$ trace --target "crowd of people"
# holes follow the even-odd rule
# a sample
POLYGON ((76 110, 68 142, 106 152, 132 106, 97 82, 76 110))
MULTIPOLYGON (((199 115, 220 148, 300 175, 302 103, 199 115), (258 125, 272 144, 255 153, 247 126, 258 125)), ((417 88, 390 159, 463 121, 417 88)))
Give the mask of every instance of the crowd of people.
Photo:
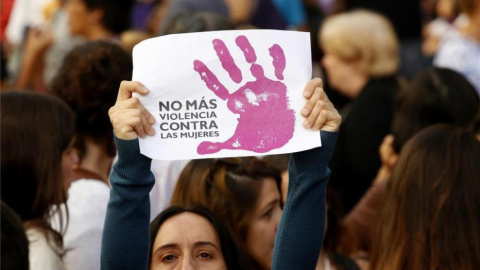
POLYGON ((405 270, 472 270, 480 267, 480 0, 174 0, 2 0, 1 35, 1 269, 75 269, 158 269, 405 270), (133 94, 146 95, 150 91, 140 82, 132 81, 132 50, 135 45, 149 38, 171 34, 244 29, 268 29, 306 31, 311 33, 312 78, 303 89, 295 90, 306 99, 300 114, 305 118, 303 127, 319 133, 323 147, 286 155, 167 161, 152 160, 140 154, 138 139, 154 135, 157 121, 133 94))

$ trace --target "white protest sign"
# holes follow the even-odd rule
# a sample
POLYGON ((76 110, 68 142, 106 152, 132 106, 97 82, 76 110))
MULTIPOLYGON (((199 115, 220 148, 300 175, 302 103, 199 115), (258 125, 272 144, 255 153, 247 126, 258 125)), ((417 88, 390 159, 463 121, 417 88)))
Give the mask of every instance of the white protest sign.
POLYGON ((319 133, 305 129, 302 125, 304 118, 299 114, 306 101, 303 96, 304 87, 311 77, 310 37, 308 33, 271 30, 244 30, 242 31, 224 31, 169 35, 144 41, 136 46, 133 51, 133 80, 141 82, 151 91, 147 96, 138 96, 144 107, 155 116, 157 121, 154 126, 156 132, 155 136, 140 140, 141 153, 153 159, 170 160, 277 154, 301 151, 321 146, 319 133))

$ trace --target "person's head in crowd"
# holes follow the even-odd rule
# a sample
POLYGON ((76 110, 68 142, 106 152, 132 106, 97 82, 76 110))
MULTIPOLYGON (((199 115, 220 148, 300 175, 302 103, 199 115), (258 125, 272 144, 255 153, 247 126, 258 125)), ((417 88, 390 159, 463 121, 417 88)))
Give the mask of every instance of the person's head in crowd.
POLYGON ((172 205, 183 206, 187 204, 197 203, 205 206, 213 212, 229 229, 238 245, 249 254, 249 264, 256 269, 270 269, 273 256, 273 247, 276 233, 281 214, 281 198, 279 189, 281 180, 281 172, 266 162, 253 157, 247 158, 213 159, 194 160, 187 164, 180 176, 172 197, 172 205))
POLYGON ((467 127, 473 120, 480 109, 480 102, 479 97, 474 87, 460 74, 452 70, 443 68, 431 68, 418 74, 398 95, 395 102, 395 112, 391 130, 394 137, 393 148, 396 153, 400 153, 402 146, 413 136, 426 127, 439 123, 447 123, 459 126, 467 127))
POLYGON ((230 30, 234 29, 234 25, 230 22, 228 18, 218 14, 205 12, 183 12, 178 14, 168 21, 163 34, 165 35, 169 34, 186 33, 200 32, 211 31, 230 30))
MULTIPOLYGON (((341 201, 338 194, 330 187, 328 188, 326 197, 328 210, 327 212, 324 243, 322 247, 321 255, 318 263, 324 265, 326 257, 334 266, 341 267, 335 259, 340 257, 344 260, 346 258, 338 254, 349 255, 355 251, 356 243, 347 230, 342 224, 343 212, 341 201)), ((288 169, 290 155, 286 154, 280 155, 269 155, 262 158, 263 161, 267 161, 281 171, 282 181, 281 186, 282 201, 284 205, 286 202, 289 182, 288 169)))
POLYGON ((226 227, 207 208, 198 205, 185 207, 172 206, 163 211, 151 222, 150 229, 150 269, 185 269, 189 268, 201 270, 234 270, 247 269, 244 265, 244 257, 226 227))
MULTIPOLYGON (((77 159, 75 152, 71 147, 75 130, 75 115, 68 106, 56 97, 23 91, 1 93, 1 198, 6 203, 19 215, 26 224, 26 228, 38 228, 61 246, 62 240, 61 235, 52 229, 49 222, 50 218, 58 212, 58 206, 66 201, 68 188, 71 180, 70 169, 77 159)), ((60 229, 64 230, 65 218, 60 214, 60 229)))
POLYGON ((282 203, 285 204, 286 202, 288 188, 289 180, 288 170, 290 155, 286 154, 281 154, 283 155, 269 155, 263 158, 263 160, 268 162, 279 170, 281 171, 281 176, 282 180, 281 183, 281 187, 282 203))
POLYGON ((458 5, 457 1, 453 0, 438 0, 435 6, 435 13, 437 17, 443 18, 446 20, 453 21, 458 15, 458 5))
POLYGON ((476 269, 480 264, 480 196, 480 143, 473 132, 461 127, 456 127, 445 124, 439 124, 422 131, 406 143, 393 170, 387 189, 384 202, 374 232, 374 239, 371 264, 373 270, 398 269, 422 270, 427 269, 456 269, 461 270, 476 269))
POLYGON ((147 32, 140 30, 128 30, 123 32, 120 36, 120 43, 123 49, 130 54, 132 54, 134 46, 135 46, 139 43, 151 37, 147 32))
POLYGON ((398 47, 398 41, 392 25, 384 16, 370 11, 359 10, 335 15, 326 20, 321 29, 319 37, 321 46, 325 54, 322 60, 322 64, 326 71, 328 79, 330 84, 348 98, 353 99, 357 97, 370 78, 375 77, 381 77, 394 75, 397 71, 399 66, 398 47))
POLYGON ((76 114, 77 122, 76 138, 74 145, 79 154, 80 160, 80 166, 107 179, 113 158, 116 153, 108 111, 115 103, 119 86, 122 80, 130 80, 133 66, 131 56, 116 44, 104 41, 95 41, 75 47, 66 57, 60 69, 52 83, 52 92, 66 102, 76 114))
POLYGON ((73 35, 83 36, 88 40, 108 40, 113 38, 129 28, 130 24, 130 12, 133 4, 133 0, 69 0, 67 3, 67 10, 70 33, 73 35))
POLYGON ((0 267, 4 270, 29 270, 29 258, 28 241, 22 222, 16 213, 1 200, 1 220, 0 218, 1 226, 1 260, 0 267))

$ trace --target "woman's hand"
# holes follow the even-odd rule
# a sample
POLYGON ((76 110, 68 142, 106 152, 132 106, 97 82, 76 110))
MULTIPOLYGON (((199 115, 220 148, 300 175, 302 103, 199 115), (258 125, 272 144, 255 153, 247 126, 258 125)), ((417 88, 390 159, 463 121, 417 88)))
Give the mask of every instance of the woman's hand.
POLYGON ((323 89, 323 83, 321 79, 316 78, 309 81, 306 86, 303 94, 307 101, 301 112, 302 116, 306 118, 303 124, 304 128, 309 128, 315 131, 322 130, 331 132, 338 131, 342 120, 341 116, 330 101, 323 89))
POLYGON ((25 49, 25 53, 34 56, 43 55, 44 52, 52 45, 54 41, 53 34, 49 29, 34 28, 29 30, 26 41, 25 49))
POLYGON ((109 111, 109 115, 116 137, 125 140, 133 140, 138 137, 145 138, 147 135, 152 136, 156 133, 152 126, 156 122, 155 118, 147 111, 136 97, 132 97, 132 93, 136 92, 142 95, 147 95, 149 91, 144 85, 139 82, 129 81, 123 81, 120 85, 116 103, 109 111))

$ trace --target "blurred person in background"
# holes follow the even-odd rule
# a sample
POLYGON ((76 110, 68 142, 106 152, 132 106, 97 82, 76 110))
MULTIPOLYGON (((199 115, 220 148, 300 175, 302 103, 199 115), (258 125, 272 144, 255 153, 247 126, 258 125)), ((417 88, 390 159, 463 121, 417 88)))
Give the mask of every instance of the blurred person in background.
POLYGON ((50 87, 51 82, 63 60, 63 57, 76 45, 83 42, 79 39, 73 39, 70 37, 80 38, 87 41, 102 40, 120 43, 120 34, 129 28, 130 22, 125 17, 129 15, 134 0, 70 0, 65 2, 61 1, 60 6, 57 13, 55 24, 51 25, 51 29, 45 27, 32 29, 28 31, 25 45, 25 50, 16 83, 16 88, 21 89, 32 88, 38 91, 48 91, 50 87), (45 74, 44 68, 48 69, 45 74), (47 64, 44 60, 48 60, 47 64))
POLYGON ((67 13, 65 12, 66 0, 52 0, 44 4, 45 20, 43 24, 28 28, 25 32, 22 49, 23 51, 19 68, 15 72, 16 76, 15 81, 15 87, 18 89, 31 89, 42 92, 47 91, 49 85, 55 74, 58 70, 62 62, 65 55, 76 45, 82 42, 81 38, 71 36, 68 29, 67 13))
POLYGON ((358 9, 365 9, 379 13, 386 17, 391 23, 399 40, 399 50, 400 58, 399 73, 410 80, 415 74, 431 65, 431 59, 424 56, 421 49, 422 41, 422 21, 421 0, 391 0, 387 1, 381 0, 339 0, 345 11, 350 11, 358 9))
POLYGON ((399 65, 398 52, 398 41, 392 26, 382 15, 367 11, 354 11, 332 16, 327 19, 323 26, 319 37, 321 45, 325 54, 322 60, 330 85, 352 101, 340 111, 344 120, 339 136, 338 143, 331 164, 332 174, 331 179, 332 186, 338 191, 345 210, 349 211, 357 202, 368 188, 381 165, 378 150, 384 136, 388 134, 392 119, 394 98, 400 86, 396 73, 399 65))
POLYGON ((387 186, 384 202, 374 229, 373 247, 371 252, 372 270, 382 270, 386 269, 399 270, 450 269, 467 270, 476 269, 480 264, 480 199, 478 195, 480 191, 480 143, 473 132, 461 127, 439 124, 422 131, 407 142, 399 156, 387 186))
POLYGON ((430 57, 434 55, 438 49, 440 41, 441 40, 451 34, 455 28, 455 24, 459 23, 455 20, 459 14, 457 1, 453 0, 439 0, 435 2, 434 13, 434 18, 424 27, 423 32, 423 36, 424 40, 422 46, 422 50, 425 55, 430 57))
POLYGON ((422 130, 430 126, 440 123, 445 123, 466 128, 472 123, 476 115, 480 113, 480 101, 473 86, 460 74, 452 70, 440 68, 432 68, 417 75, 412 82, 405 86, 400 92, 395 101, 395 108, 393 121, 391 129, 391 134, 386 136, 380 148, 380 154, 382 165, 372 185, 356 206, 345 218, 344 223, 356 237, 361 247, 365 250, 370 250, 372 241, 372 228, 385 199, 385 192, 392 170, 405 143, 422 130))
MULTIPOLYGON (((227 18, 236 26, 245 25, 252 25, 255 27, 263 29, 285 29, 286 27, 285 19, 281 15, 271 0, 246 0, 242 1, 234 0, 204 0, 200 1, 196 0, 171 0, 162 25, 166 26, 173 17, 179 13, 186 11, 199 12, 207 12, 219 14, 227 18)), ((161 30, 162 35, 165 30, 161 30)))
MULTIPOLYGON (((315 270, 322 270, 329 269, 334 270, 338 269, 343 270, 347 270, 368 269, 366 262, 363 260, 354 260, 342 254, 350 255, 356 251, 356 244, 354 239, 352 239, 349 233, 341 222, 343 216, 343 212, 341 202, 338 197, 338 194, 329 187, 327 191, 326 199, 327 203, 326 231, 325 233, 324 244, 320 253, 315 270)), ((284 154, 282 155, 270 155, 266 156, 261 159, 280 169, 282 178, 281 185, 282 205, 286 203, 289 182, 288 175, 289 155, 284 154)))
POLYGON ((232 234, 236 242, 250 256, 247 264, 253 269, 270 269, 273 258, 273 248, 277 229, 281 213, 281 199, 280 192, 281 172, 267 162, 252 157, 250 158, 213 159, 192 160, 188 163, 179 178, 173 195, 171 205, 182 206, 193 204, 200 204, 205 206, 209 209, 222 221, 232 234))
POLYGON ((442 40, 440 47, 435 57, 434 62, 434 66, 449 68, 457 71, 462 74, 473 84, 476 89, 478 94, 480 95, 480 15, 480 0, 458 0, 460 10, 466 14, 468 18, 466 25, 460 27, 453 33, 442 40))
POLYGON ((62 259, 63 251, 63 243, 62 234, 68 223, 68 215, 64 215, 60 210, 60 205, 66 202, 68 188, 72 179, 71 167, 79 159, 71 146, 73 140, 75 128, 75 119, 74 114, 64 102, 52 96, 22 91, 1 93, 1 199, 22 217, 29 242, 29 261, 31 270, 52 270, 65 269, 62 259), (57 215, 59 220, 59 227, 56 231, 50 222, 52 217, 57 215))
POLYGON ((85 37, 89 41, 99 40, 114 41, 118 41, 118 35, 130 27, 129 17, 133 3, 133 0, 70 0, 67 4, 67 8, 69 28, 71 34, 85 37))
POLYGON ((288 178, 288 168, 290 156, 287 154, 282 154, 278 155, 268 155, 262 158, 262 159, 278 169, 281 173, 281 183, 280 188, 282 200, 282 204, 286 203, 289 179, 288 178))
POLYGON ((100 269, 100 259, 101 239, 110 189, 108 178, 116 151, 113 139, 112 128, 108 115, 109 108, 115 104, 118 86, 122 80, 131 79, 132 61, 130 56, 120 46, 110 42, 102 41, 94 41, 74 48, 66 57, 63 64, 53 82, 52 87, 52 92, 66 102, 76 114, 76 131, 73 146, 79 156, 79 160, 74 169, 74 179, 68 191, 69 196, 66 204, 68 209, 69 217, 69 225, 64 235, 64 245, 66 253, 63 258, 67 269, 100 269))

